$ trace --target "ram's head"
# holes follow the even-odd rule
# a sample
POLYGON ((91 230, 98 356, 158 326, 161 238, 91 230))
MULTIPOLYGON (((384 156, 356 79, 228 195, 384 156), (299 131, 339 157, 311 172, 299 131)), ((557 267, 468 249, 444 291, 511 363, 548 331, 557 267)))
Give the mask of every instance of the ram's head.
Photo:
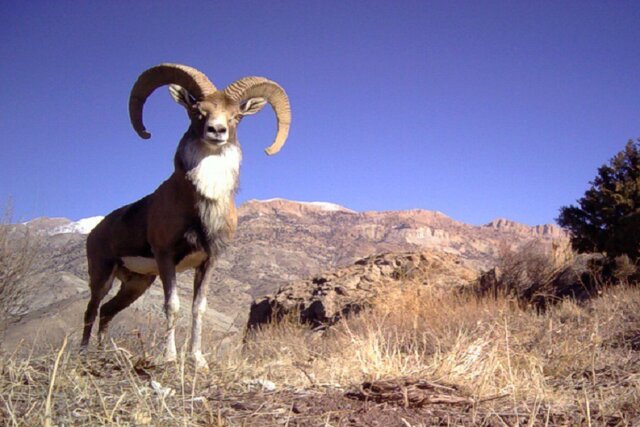
POLYGON ((191 128, 197 137, 211 145, 221 146, 236 139, 236 127, 242 117, 257 113, 268 102, 276 113, 278 128, 275 140, 265 151, 270 155, 277 153, 284 144, 287 138, 291 121, 291 114, 289 102, 286 93, 277 83, 261 77, 245 77, 231 84, 223 90, 218 90, 203 73, 191 67, 177 64, 161 64, 142 73, 134 85, 130 95, 129 106, 130 119, 135 130, 141 138, 148 139, 151 135, 146 130, 142 120, 144 103, 150 94, 158 87, 167 85, 174 100, 185 107, 191 120, 191 128))

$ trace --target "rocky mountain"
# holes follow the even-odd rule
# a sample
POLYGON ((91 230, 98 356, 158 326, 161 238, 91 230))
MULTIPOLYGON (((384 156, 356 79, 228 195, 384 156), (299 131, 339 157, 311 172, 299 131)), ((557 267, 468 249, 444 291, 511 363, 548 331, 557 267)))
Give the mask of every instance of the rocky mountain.
POLYGON ((557 226, 550 224, 538 225, 532 227, 503 218, 497 218, 484 226, 487 227, 506 232, 511 232, 522 235, 529 235, 533 237, 543 237, 554 239, 561 239, 566 237, 566 232, 557 226))
MULTIPOLYGON (((207 315, 216 330, 227 332, 241 328, 245 323, 252 300, 275 291, 287 283, 316 275, 328 270, 351 265, 359 259, 380 253, 435 250, 454 256, 467 268, 477 271, 488 269, 494 265, 500 245, 517 245, 533 240, 545 242, 565 238, 564 231, 553 225, 529 226, 500 218, 483 226, 465 224, 436 211, 419 210, 376 212, 357 212, 331 203, 317 202, 295 202, 282 199, 263 200, 251 200, 240 206, 238 231, 234 242, 217 264, 216 274, 209 288, 210 306, 207 315)), ((31 293, 30 310, 21 314, 21 321, 9 329, 14 331, 14 338, 23 335, 19 326, 40 324, 48 315, 63 319, 56 323, 62 330, 78 330, 88 295, 86 284, 87 277, 85 247, 86 234, 101 218, 95 217, 75 222, 59 218, 41 218, 16 226, 27 229, 38 236, 38 252, 28 284, 35 290, 31 293)), ((157 282, 146 295, 113 322, 115 328, 118 323, 161 322, 162 288, 157 282)), ((184 302, 190 297, 192 274, 188 272, 179 275, 179 290, 184 302)), ((183 304, 182 319, 185 324, 188 320, 188 304, 183 304)))

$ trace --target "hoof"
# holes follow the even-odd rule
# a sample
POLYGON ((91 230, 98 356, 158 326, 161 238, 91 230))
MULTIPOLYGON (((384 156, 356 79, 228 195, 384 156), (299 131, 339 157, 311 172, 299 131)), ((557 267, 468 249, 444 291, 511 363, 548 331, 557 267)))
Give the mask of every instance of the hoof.
POLYGON ((165 355, 157 355, 151 358, 151 365, 161 368, 167 368, 177 363, 177 357, 168 357, 165 355))
POLYGON ((175 352, 165 352, 163 356, 162 361, 164 363, 173 363, 177 361, 177 356, 175 352))
POLYGON ((87 363, 90 359, 90 354, 87 346, 81 346, 78 352, 78 354, 79 360, 83 363, 87 363))
POLYGON ((192 359, 197 369, 200 369, 206 372, 210 371, 209 370, 209 367, 207 362, 203 355, 200 353, 196 353, 191 355, 191 359, 192 359))
POLYGON ((101 351, 105 349, 105 344, 107 340, 106 333, 107 332, 101 332, 100 334, 99 332, 98 338, 97 349, 99 349, 101 351))

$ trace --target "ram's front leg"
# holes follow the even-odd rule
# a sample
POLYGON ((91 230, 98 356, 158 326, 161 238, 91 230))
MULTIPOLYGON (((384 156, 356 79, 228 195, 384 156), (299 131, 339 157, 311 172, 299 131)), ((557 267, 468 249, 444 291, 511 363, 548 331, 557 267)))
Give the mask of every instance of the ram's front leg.
POLYGON ((166 317, 166 340, 164 358, 166 362, 175 361, 177 357, 175 338, 175 328, 180 305, 176 284, 176 275, 175 266, 173 262, 173 255, 164 253, 166 254, 156 254, 156 261, 158 265, 159 273, 163 286, 165 300, 164 309, 166 317))
POLYGON ((208 369, 208 365, 201 351, 202 326, 203 316, 207 307, 207 287, 213 273, 212 265, 214 261, 210 258, 197 268, 194 280, 194 290, 192 310, 192 325, 190 349, 191 356, 198 367, 208 369))

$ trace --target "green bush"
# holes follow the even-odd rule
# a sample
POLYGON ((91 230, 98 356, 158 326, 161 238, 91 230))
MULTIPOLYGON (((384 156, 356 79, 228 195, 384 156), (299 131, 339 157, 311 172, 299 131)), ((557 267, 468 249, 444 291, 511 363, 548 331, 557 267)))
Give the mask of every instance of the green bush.
POLYGON ((577 201, 577 205, 561 207, 557 223, 571 232, 572 247, 579 252, 605 252, 610 258, 626 255, 633 261, 640 259, 640 139, 637 141, 629 140, 624 149, 613 157, 609 163, 598 168, 598 174, 582 198, 577 201))

